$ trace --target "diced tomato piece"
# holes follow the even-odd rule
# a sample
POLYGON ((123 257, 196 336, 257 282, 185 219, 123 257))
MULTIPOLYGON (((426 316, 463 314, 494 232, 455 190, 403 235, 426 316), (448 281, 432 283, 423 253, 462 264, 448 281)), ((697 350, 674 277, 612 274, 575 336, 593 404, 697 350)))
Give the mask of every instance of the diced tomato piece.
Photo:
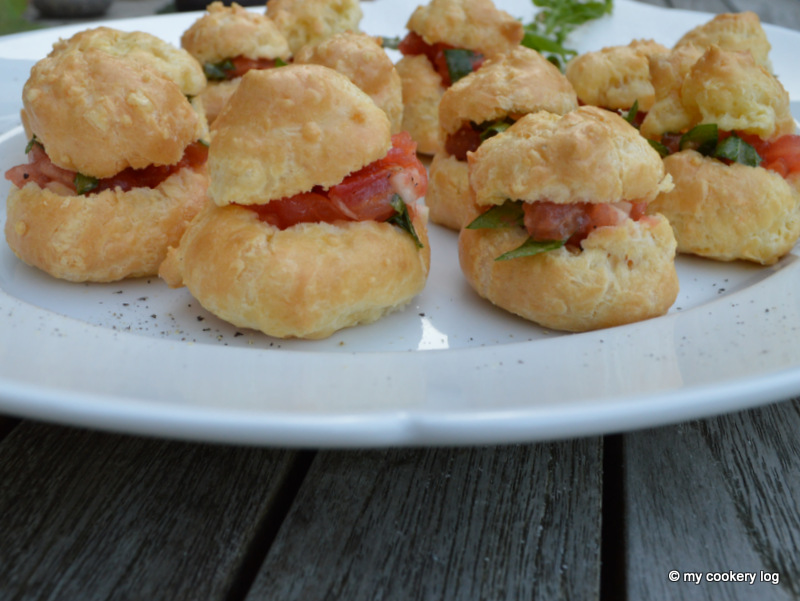
POLYGON ((226 79, 232 79, 243 76, 247 72, 250 70, 256 70, 274 68, 276 64, 276 59, 263 58, 255 59, 242 56, 238 56, 230 60, 234 68, 226 72, 225 75, 226 79))
POLYGON ((800 172, 800 135, 785 135, 771 141, 765 141, 755 136, 747 136, 740 134, 743 139, 753 146, 762 158, 761 166, 765 168, 776 172, 785 177, 795 174, 800 172))
POLYGON ((460 161, 465 161, 467 152, 473 152, 477 150, 481 143, 481 134, 470 123, 466 123, 456 132, 448 136, 445 142, 445 151, 460 161))
POLYGON ((266 205, 254 205, 246 207, 257 212, 260 219, 283 230, 298 223, 311 222, 331 222, 349 219, 324 193, 313 191, 271 202, 266 205))
POLYGON ((341 183, 333 186, 326 191, 316 186, 311 192, 271 201, 264 205, 247 205, 257 211, 260 218, 282 229, 305 222, 363 221, 367 220, 386 221, 396 213, 390 204, 395 194, 400 194, 409 206, 409 210, 414 211, 412 202, 425 194, 427 186, 427 172, 416 154, 416 144, 406 131, 392 136, 393 145, 386 156, 345 177, 341 183), (409 197, 408 182, 413 186, 413 198, 409 197))
POLYGON ((532 203, 523 203, 524 225, 530 237, 538 241, 566 240, 568 245, 576 246, 595 229, 601 227, 618 225, 625 219, 639 220, 645 215, 646 202, 596 203, 582 203, 558 204, 548 201, 539 201, 532 203))

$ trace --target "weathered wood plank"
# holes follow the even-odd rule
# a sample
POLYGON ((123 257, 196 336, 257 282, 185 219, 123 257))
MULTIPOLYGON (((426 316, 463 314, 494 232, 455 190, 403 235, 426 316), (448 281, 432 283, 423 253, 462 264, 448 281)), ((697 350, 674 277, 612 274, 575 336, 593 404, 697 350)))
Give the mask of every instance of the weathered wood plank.
POLYGON ((714 599, 774 601, 800 598, 800 557, 796 551, 800 545, 800 450, 800 400, 722 417, 625 436, 627 524, 628 598, 640 600, 659 599, 709 600, 714 599), (758 574, 755 584, 708 582, 707 573, 732 571, 758 574), (700 585, 683 581, 690 572, 703 573, 700 585), (777 576, 780 584, 759 581, 762 572, 777 576), (679 582, 671 582, 667 576, 672 569, 678 572, 679 582))
POLYGON ((24 422, 13 430, 0 445, 0 599, 72 600, 139 599, 172 601, 229 599, 231 591, 242 585, 242 570, 247 569, 248 552, 258 557, 258 547, 269 535, 270 513, 284 501, 280 496, 299 457, 293 452, 182 443, 96 433, 24 422))
POLYGON ((247 599, 251 601, 266 599, 296 600, 341 599, 400 600, 428 599, 468 601, 472 599, 511 600, 597 599, 599 594, 602 439, 595 438, 561 443, 495 448, 329 452, 318 455, 247 599))

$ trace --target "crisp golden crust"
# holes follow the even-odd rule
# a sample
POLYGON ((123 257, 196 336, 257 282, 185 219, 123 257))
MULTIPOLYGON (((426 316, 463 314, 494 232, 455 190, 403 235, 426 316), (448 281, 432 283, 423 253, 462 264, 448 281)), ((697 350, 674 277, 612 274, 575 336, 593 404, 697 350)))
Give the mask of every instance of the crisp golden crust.
POLYGON ((440 151, 434 156, 429 168, 429 178, 425 201, 430 213, 430 220, 435 223, 457 231, 469 224, 480 214, 480 210, 474 202, 469 187, 468 164, 440 151))
POLYGON ((528 238, 524 228, 461 230, 459 237, 459 261, 466 279, 478 294, 499 307, 549 328, 570 331, 585 331, 631 323, 665 314, 676 299, 679 288, 678 277, 674 266, 675 240, 667 219, 660 216, 644 218, 636 222, 629 219, 618 226, 598 228, 585 239, 580 252, 569 251, 566 247, 529 257, 500 261, 494 260, 500 255, 521 245, 528 238))
POLYGON ((675 45, 675 48, 686 45, 693 45, 706 49, 712 46, 716 46, 724 50, 733 51, 749 51, 756 63, 768 69, 771 68, 769 57, 771 46, 757 14, 751 11, 744 11, 737 13, 728 13, 718 14, 709 21, 694 28, 682 36, 675 45))
POLYGON ((445 43, 457 48, 469 49, 490 56, 509 51, 521 42, 524 34, 522 23, 506 12, 498 9, 491 0, 431 0, 428 4, 417 7, 406 24, 408 29, 420 35, 428 44, 445 43))
POLYGON ((536 51, 519 45, 509 52, 486 61, 481 68, 456 82, 444 92, 439 105, 439 123, 444 136, 454 133, 466 122, 481 123, 498 119, 511 115, 520 115, 541 110, 562 114, 577 108, 578 104, 575 90, 558 68, 536 51))
POLYGON ((422 154, 431 155, 442 149, 439 132, 438 110, 441 99, 445 91, 440 75, 433 69, 429 60, 423 55, 403 56, 395 65, 401 79, 404 110, 402 124, 402 129, 409 132, 418 145, 417 151, 422 154))
MULTIPOLYGON (((788 93, 779 81, 765 69, 757 64, 749 53, 729 52, 712 46, 689 68, 684 77, 680 78, 680 69, 665 70, 669 73, 663 81, 672 88, 657 91, 657 97, 665 99, 656 102, 642 124, 641 133, 648 137, 657 137, 668 132, 680 132, 702 123, 713 123, 725 131, 742 131, 768 139, 794 132, 795 126, 790 110, 788 93)), ((662 84, 654 77, 654 86, 662 84)))
POLYGON ((208 5, 207 12, 193 23, 181 36, 181 46, 185 49, 201 63, 214 63, 240 56, 255 59, 288 59, 291 53, 287 41, 274 22, 268 16, 247 10, 235 2, 228 7, 218 0, 208 5))
POLYGON ((671 182, 665 173, 661 157, 635 129, 616 113, 594 107, 585 106, 562 116, 543 111, 526 115, 504 132, 485 141, 476 152, 467 154, 470 170, 470 184, 479 205, 498 205, 509 199, 528 201, 548 200, 557 203, 589 202, 596 203, 611 203, 621 201, 651 201, 660 191, 671 188, 671 182))
POLYGON ((241 81, 241 77, 229 80, 221 81, 211 81, 197 98, 201 105, 207 120, 209 124, 213 124, 230 98, 236 90, 241 81))
POLYGON ((165 76, 142 63, 115 57, 97 50, 59 52, 39 61, 33 68, 23 90, 23 102, 26 124, 42 143, 53 163, 63 168, 100 178, 109 177, 128 167, 141 168, 151 165, 168 165, 178 163, 188 145, 201 137, 203 132, 201 119, 176 84, 165 76))
POLYGON ((362 33, 344 32, 333 36, 317 44, 307 45, 298 51, 294 58, 294 64, 317 64, 329 67, 343 74, 367 94, 389 117, 392 133, 398 133, 402 128, 403 106, 402 85, 400 77, 392 61, 383 48, 380 39, 362 33))
POLYGON ((736 163, 729 166, 688 149, 666 157, 664 162, 676 185, 672 191, 659 195, 648 207, 648 212, 658 212, 667 217, 673 227, 680 252, 694 254, 723 261, 746 260, 767 265, 772 264, 791 250, 800 235, 800 191, 776 173, 757 167, 751 167, 736 163))
POLYGON ((316 43, 328 38, 337 33, 348 31, 357 31, 363 14, 358 0, 271 0, 267 3, 266 14, 273 20, 289 43, 290 50, 294 54, 307 44, 316 43))
POLYGON ((391 146, 390 124, 386 114, 362 91, 343 75, 327 67, 316 65, 291 65, 280 68, 248 72, 212 127, 212 139, 208 158, 210 177, 209 196, 220 206, 232 203, 259 204, 309 191, 315 186, 326 188, 341 182, 345 176, 386 155, 391 146))
POLYGON ((430 255, 423 210, 413 222, 425 248, 419 250, 408 233, 386 223, 369 222, 307 223, 280 230, 259 220, 255 212, 239 206, 218 207, 211 205, 193 222, 177 249, 172 249, 159 274, 172 286, 185 285, 205 308, 225 320, 238 326, 256 329, 274 337, 324 338, 345 327, 369 323, 405 305, 424 288, 430 264, 430 255))
POLYGON ((13 186, 7 200, 6 239, 13 252, 24 262, 40 269, 55 277, 71 281, 109 282, 129 277, 155 275, 170 246, 177 245, 187 225, 206 202, 207 176, 205 170, 182 169, 168 178, 155 189, 135 188, 127 192, 109 190, 86 196, 64 196, 30 183, 20 189, 13 186))
POLYGON ((97 50, 113 56, 139 61, 162 73, 177 84, 185 96, 194 96, 200 93, 207 83, 201 66, 185 49, 177 48, 152 34, 138 31, 126 32, 103 26, 82 31, 65 40, 60 40, 54 44, 50 56, 61 52, 97 50))
POLYGON ((669 53, 668 48, 652 40, 635 40, 627 45, 607 47, 577 56, 568 63, 565 72, 567 78, 574 87, 579 99, 585 104, 611 109, 629 109, 637 102, 640 110, 648 111, 656 98, 650 78, 649 60, 651 56, 669 53))

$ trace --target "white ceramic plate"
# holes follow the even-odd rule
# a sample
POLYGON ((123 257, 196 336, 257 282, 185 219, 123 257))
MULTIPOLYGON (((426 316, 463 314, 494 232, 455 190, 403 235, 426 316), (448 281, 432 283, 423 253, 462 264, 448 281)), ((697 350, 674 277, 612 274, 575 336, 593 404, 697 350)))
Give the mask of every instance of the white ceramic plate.
MULTIPOLYGON (((426 290, 404 311, 372 325, 345 330, 324 341, 282 341, 228 325, 202 309, 185 290, 171 290, 156 278, 102 285, 62 283, 20 263, 4 244, 0 250, 0 411, 12 415, 118 431, 187 439, 282 446, 323 447, 503 443, 543 440, 622 431, 712 415, 790 398, 800 392, 800 263, 794 253, 771 268, 679 257, 680 296, 668 315, 642 323, 585 334, 563 334, 545 330, 495 308, 473 295, 458 269, 455 233, 431 226, 432 270, 426 290)), ((0 166, 5 169, 24 161, 24 139, 19 124, 20 90, 32 62, 46 54, 55 40, 83 28, 79 26, 0 37, 0 71, 11 84, 0 91, 0 166)), ((666 10, 622 0, 616 0, 615 15, 585 27, 571 42, 580 52, 648 36, 669 46, 689 28, 711 17, 705 14, 666 10)), ((413 5, 403 0, 364 2, 363 30, 378 35, 400 35, 413 5)), ((800 34, 768 25, 774 68, 794 98, 800 98, 800 81, 790 67, 800 34)), ((197 13, 106 22, 119 29, 148 31, 176 44, 197 13)), ((533 17, 533 5, 526 0, 506 0, 497 4, 527 22, 533 17)), ((2 204, 10 186, 0 182, 2 204)))

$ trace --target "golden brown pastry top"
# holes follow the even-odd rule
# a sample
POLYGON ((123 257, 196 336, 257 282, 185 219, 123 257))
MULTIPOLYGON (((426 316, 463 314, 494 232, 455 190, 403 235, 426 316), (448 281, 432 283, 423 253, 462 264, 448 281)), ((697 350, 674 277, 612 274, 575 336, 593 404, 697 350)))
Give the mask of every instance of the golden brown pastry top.
POLYGON ((456 82, 443 94, 439 107, 439 120, 442 131, 446 136, 455 132, 468 120, 479 124, 512 115, 520 115, 540 110, 563 114, 578 107, 575 90, 558 68, 536 51, 519 45, 509 52, 486 61, 481 68, 456 82))
POLYGON ((693 63, 692 58, 698 51, 696 47, 684 46, 672 52, 677 57, 658 57, 651 65, 657 100, 641 125, 642 134, 653 139, 669 132, 682 132, 702 123, 713 123, 726 132, 736 130, 769 138, 794 132, 795 126, 790 110, 788 93, 777 79, 757 63, 749 53, 724 51, 714 45, 707 50, 693 63))
POLYGON ((56 53, 40 61, 32 68, 30 77, 23 88, 23 104, 28 128, 42 143, 51 160, 58 166, 99 178, 109 177, 128 167, 141 168, 151 165, 174 164, 180 160, 187 145, 199 139, 203 129, 199 117, 174 81, 142 62, 116 57, 98 50, 92 49, 84 51, 68 51, 56 53))
POLYGON ((594 107, 585 106, 562 116, 543 111, 526 115, 504 132, 483 142, 476 152, 467 154, 470 171, 470 185, 479 205, 503 204, 507 199, 531 202, 543 200, 564 204, 576 202, 609 203, 621 201, 651 201, 658 193, 671 187, 671 179, 666 175, 661 157, 639 133, 618 114, 594 107))
POLYGON ((725 13, 717 15, 707 22, 694 28, 682 36, 676 44, 676 48, 685 45, 694 45, 706 49, 713 45, 729 51, 749 51, 757 63, 770 70, 769 54, 771 46, 757 14, 751 11, 745 11, 738 13, 725 13))
POLYGON ((480 52, 488 56, 508 51, 520 43, 524 34, 522 23, 506 12, 498 9, 491 0, 431 0, 427 5, 418 6, 412 14, 407 24, 408 29, 420 35, 428 44, 445 43, 457 48, 462 48, 480 52))
POLYGON ((191 25, 181 36, 181 45, 201 63, 214 63, 239 56, 255 59, 262 58, 272 59, 279 58, 286 60, 290 55, 288 43, 274 22, 265 15, 247 10, 235 2, 228 7, 218 0, 207 6, 207 12, 191 25))
POLYGON ((585 53, 574 58, 567 65, 565 75, 574 87, 580 100, 585 104, 612 109, 630 109, 637 100, 639 109, 647 112, 654 102, 654 91, 650 79, 649 58, 655 55, 669 53, 668 48, 652 40, 635 40, 627 45, 605 47, 600 50, 585 53))
POLYGON ((357 31, 363 14, 358 0, 270 0, 267 4, 266 13, 276 24, 287 40, 293 54, 306 44, 319 42, 337 33, 348 31, 357 31))
POLYGON ((310 190, 317 185, 326 188, 341 182, 346 175, 386 155, 391 146, 390 125, 387 115, 361 90, 343 75, 327 67, 316 65, 291 65, 274 69, 251 71, 244 75, 239 86, 213 124, 208 163, 211 181, 208 195, 218 204, 262 204, 310 190))
POLYGON ((371 97, 379 107, 385 111, 390 119, 393 133, 400 132, 403 110, 402 84, 398 73, 391 59, 382 47, 381 40, 363 33, 353 32, 344 32, 335 35, 321 42, 304 46, 294 57, 294 64, 316 64, 326 66, 343 74, 371 97))
POLYGON ((151 34, 138 31, 126 32, 102 26, 82 31, 65 40, 60 40, 54 44, 50 55, 72 50, 82 51, 97 50, 115 56, 140 61, 161 72, 177 84, 185 96, 196 96, 206 87, 206 80, 201 65, 184 49, 178 48, 151 34))

